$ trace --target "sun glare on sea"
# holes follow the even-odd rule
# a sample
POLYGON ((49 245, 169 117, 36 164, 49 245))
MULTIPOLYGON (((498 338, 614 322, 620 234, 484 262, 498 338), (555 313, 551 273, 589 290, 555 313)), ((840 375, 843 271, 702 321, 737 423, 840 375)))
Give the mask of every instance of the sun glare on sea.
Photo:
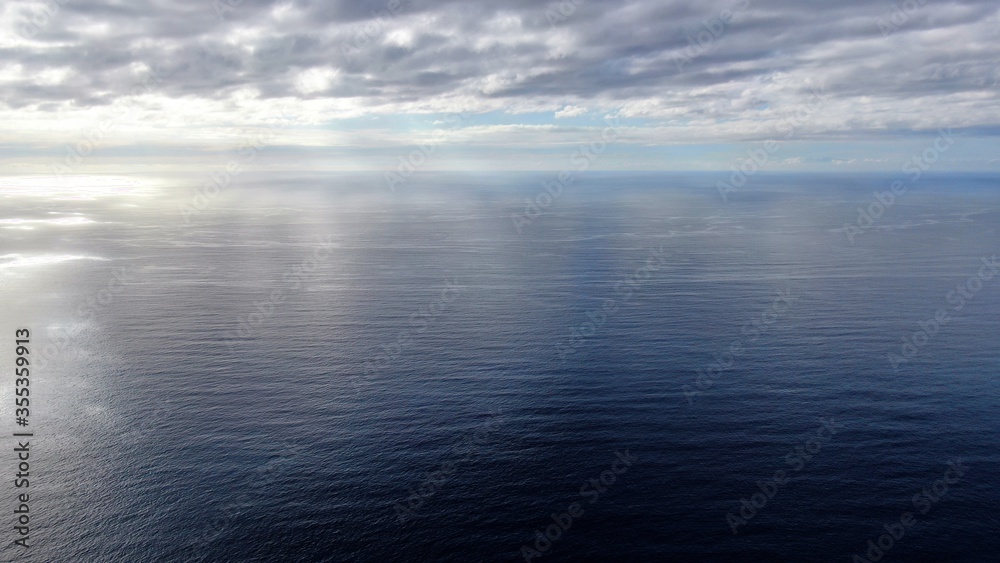
POLYGON ((37 197, 53 200, 92 200, 109 197, 122 196, 142 197, 152 195, 156 184, 151 180, 131 177, 95 175, 76 175, 72 176, 16 176, 0 177, 0 197, 11 198, 37 197))

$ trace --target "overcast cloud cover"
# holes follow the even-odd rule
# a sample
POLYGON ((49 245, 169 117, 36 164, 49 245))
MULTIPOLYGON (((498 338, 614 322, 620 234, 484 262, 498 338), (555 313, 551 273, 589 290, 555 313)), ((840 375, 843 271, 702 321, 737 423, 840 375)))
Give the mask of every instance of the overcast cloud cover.
POLYGON ((639 0, 540 2, 525 0, 273 1, 259 0, 5 1, 0 20, 0 103, 6 169, 42 173, 89 135, 95 142, 88 166, 138 164, 160 168, 211 160, 267 133, 269 153, 288 165, 333 169, 383 169, 418 144, 437 147, 432 168, 562 168, 573 148, 597 139, 613 123, 616 135, 598 169, 724 169, 749 148, 768 139, 781 139, 784 147, 772 163, 775 170, 894 170, 947 127, 960 141, 941 163, 944 170, 999 170, 1000 2, 985 0, 836 1, 744 0, 701 2, 639 0))

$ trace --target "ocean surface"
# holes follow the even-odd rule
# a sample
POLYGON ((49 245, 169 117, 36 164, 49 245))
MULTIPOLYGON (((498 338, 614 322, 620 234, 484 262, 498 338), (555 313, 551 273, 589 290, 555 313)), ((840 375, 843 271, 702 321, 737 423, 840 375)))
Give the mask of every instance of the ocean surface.
MULTIPOLYGON (((2 457, 2 560, 50 562, 734 561, 996 561, 1000 543, 1000 277, 987 266, 1000 251, 1000 191, 997 176, 759 175, 724 199, 716 188, 720 174, 586 174, 551 195, 542 188, 558 174, 454 174, 418 174, 391 191, 381 175, 243 175, 221 189, 204 189, 206 178, 83 178, 64 183, 7 179, 0 186, 0 278, 3 369, 13 369, 15 328, 31 329, 31 548, 14 545, 14 438, 8 436, 2 457), (907 191, 881 201, 896 179, 907 191)), ((0 417, 15 432, 12 376, 2 379, 0 417)))

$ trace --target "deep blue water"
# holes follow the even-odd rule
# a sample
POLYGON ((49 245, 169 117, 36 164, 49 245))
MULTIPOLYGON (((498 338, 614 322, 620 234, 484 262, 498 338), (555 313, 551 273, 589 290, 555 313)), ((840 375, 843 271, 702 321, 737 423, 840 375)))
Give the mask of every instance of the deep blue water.
MULTIPOLYGON (((3 335, 26 325, 35 333, 34 412, 33 548, 4 547, 5 561, 523 561, 522 546, 547 548, 537 561, 852 561, 907 511, 917 521, 886 551, 883 561, 995 561, 1000 527, 1000 280, 981 261, 1000 253, 998 177, 927 176, 914 183, 852 244, 843 228, 890 186, 893 176, 759 176, 724 202, 714 187, 718 174, 593 174, 580 178, 518 232, 512 218, 557 175, 423 175, 390 193, 380 176, 247 177, 191 207, 200 178, 164 180, 137 192, 77 199, 21 194, 0 200, 0 218, 65 222, 7 223, 2 238, 3 335), (787 479, 733 534, 732 519, 780 469, 787 479), (941 309, 949 315, 894 368, 890 358, 941 309), (574 502, 584 511, 553 541, 535 541, 574 502), (949 461, 966 468, 941 492, 949 461), (959 283, 970 296, 959 310, 954 290, 959 283), (580 488, 603 474, 608 486, 580 488), (927 487, 936 500, 913 501, 927 487)), ((1 417, 12 428, 12 381, 4 380, 1 417)))

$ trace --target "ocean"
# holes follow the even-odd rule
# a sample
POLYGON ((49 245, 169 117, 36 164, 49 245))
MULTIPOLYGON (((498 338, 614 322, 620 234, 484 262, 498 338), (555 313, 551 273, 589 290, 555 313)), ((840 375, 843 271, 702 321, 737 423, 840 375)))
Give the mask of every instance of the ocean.
MULTIPOLYGON (((719 193, 719 173, 588 173, 559 184, 557 173, 421 173, 390 189, 381 174, 249 174, 214 188, 201 177, 94 177, 63 184, 10 179, 0 185, 3 359, 13 370, 15 329, 31 330, 30 549, 16 545, 15 437, 6 438, 4 561, 295 561, 299 562, 555 561, 992 561, 1000 549, 1000 372, 999 177, 980 175, 758 175, 734 192, 719 193)), ((16 433, 13 373, 3 380, 0 417, 16 433)))

